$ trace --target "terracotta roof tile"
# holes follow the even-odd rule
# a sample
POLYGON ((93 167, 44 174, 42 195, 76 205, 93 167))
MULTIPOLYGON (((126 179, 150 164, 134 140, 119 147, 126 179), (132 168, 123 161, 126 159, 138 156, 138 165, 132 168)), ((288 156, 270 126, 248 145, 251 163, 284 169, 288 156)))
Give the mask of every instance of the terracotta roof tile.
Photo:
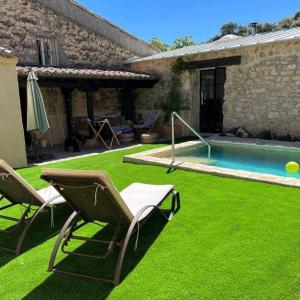
POLYGON ((154 80, 157 79, 150 75, 136 73, 124 71, 119 70, 119 71, 110 70, 92 69, 82 69, 68 68, 46 67, 27 67, 17 66, 17 73, 19 77, 23 77, 27 76, 30 70, 34 71, 37 77, 44 78, 58 78, 81 79, 108 79, 131 80, 154 80))

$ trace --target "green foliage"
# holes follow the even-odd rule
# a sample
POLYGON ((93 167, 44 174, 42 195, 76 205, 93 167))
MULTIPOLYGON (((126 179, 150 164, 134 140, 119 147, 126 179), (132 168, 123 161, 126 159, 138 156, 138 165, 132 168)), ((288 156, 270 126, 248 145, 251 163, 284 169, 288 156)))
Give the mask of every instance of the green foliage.
POLYGON ((183 73, 186 68, 185 63, 182 57, 178 57, 176 60, 175 64, 171 67, 173 68, 171 69, 173 74, 180 75, 183 73))
POLYGON ((166 51, 179 49, 188 46, 195 45, 195 43, 192 39, 192 36, 182 36, 184 37, 176 38, 172 45, 165 43, 158 38, 155 37, 150 40, 150 44, 160 51, 164 52, 166 51))
POLYGON ((185 69, 185 65, 183 60, 180 56, 176 61, 172 68, 172 76, 170 89, 168 93, 166 101, 162 103, 161 108, 164 112, 164 120, 166 123, 169 122, 170 118, 172 112, 177 111, 175 112, 180 112, 181 108, 182 99, 181 98, 181 79, 180 77, 182 73, 183 73, 185 69))
POLYGON ((183 36, 185 37, 175 39, 173 46, 171 46, 171 50, 174 50, 182 48, 189 46, 195 45, 195 43, 192 39, 192 36, 183 36))
POLYGON ((150 44, 156 48, 157 49, 163 52, 168 51, 170 47, 169 45, 163 42, 158 38, 155 37, 150 40, 150 44))
POLYGON ((239 25, 238 27, 237 23, 231 22, 228 23, 223 25, 222 26, 220 30, 221 37, 222 36, 224 36, 230 34, 238 34, 239 25))
POLYGON ((293 27, 293 18, 289 17, 287 17, 283 19, 277 24, 278 29, 288 29, 292 27, 293 27))
POLYGON ((257 25, 257 33, 261 33, 270 32, 276 30, 276 25, 275 25, 271 23, 260 23, 258 24, 257 25))
MULTIPOLYGON (((257 26, 257 33, 261 33, 270 32, 283 29, 287 29, 295 27, 300 26, 300 11, 299 11, 292 17, 286 17, 276 23, 258 23, 257 26)), ((217 40, 226 35, 231 34, 237 35, 240 36, 248 36, 252 33, 251 32, 250 26, 244 25, 240 25, 234 22, 229 22, 223 25, 222 25, 220 29, 220 33, 216 35, 208 41, 212 42, 217 40)))

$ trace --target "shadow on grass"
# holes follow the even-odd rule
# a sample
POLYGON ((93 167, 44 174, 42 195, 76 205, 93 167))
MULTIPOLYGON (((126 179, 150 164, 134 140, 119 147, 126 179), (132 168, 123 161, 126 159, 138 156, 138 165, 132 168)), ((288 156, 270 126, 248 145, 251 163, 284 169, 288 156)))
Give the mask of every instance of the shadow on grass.
MULTIPOLYGON (((54 209, 55 227, 50 229, 50 211, 48 210, 40 213, 37 218, 32 225, 28 232, 26 236, 22 247, 21 254, 35 247, 49 239, 58 234, 61 228, 72 211, 67 205, 62 207, 54 209)), ((10 234, 0 233, 0 247, 15 248, 18 240, 20 236, 21 230, 25 227, 21 227, 14 232, 10 234)), ((14 253, 6 250, 0 249, 0 267, 1 267, 8 263, 16 257, 14 253)), ((13 228, 13 227, 6 228, 7 231, 13 228)))
MULTIPOLYGON (((33 290, 26 296, 22 299, 30 300, 41 299, 98 299, 106 299, 114 287, 112 284, 94 280, 84 279, 63 274, 54 273, 40 285, 33 290)), ((124 279, 136 266, 156 239, 163 229, 167 222, 160 214, 155 213, 145 224, 141 229, 139 239, 139 244, 136 253, 134 250, 135 234, 131 239, 126 254, 121 277, 121 284, 124 279)), ((58 268, 73 272, 79 272, 98 277, 111 278, 113 277, 114 270, 119 248, 105 260, 99 259, 92 259, 70 255, 63 259, 57 266, 58 268)), ((75 250, 78 252, 98 254, 100 249, 104 249, 102 245, 86 242, 75 250)), ((111 226, 106 226, 93 237, 100 239, 106 239, 111 236, 113 230, 111 226)), ((71 247, 72 241, 69 246, 71 247)))

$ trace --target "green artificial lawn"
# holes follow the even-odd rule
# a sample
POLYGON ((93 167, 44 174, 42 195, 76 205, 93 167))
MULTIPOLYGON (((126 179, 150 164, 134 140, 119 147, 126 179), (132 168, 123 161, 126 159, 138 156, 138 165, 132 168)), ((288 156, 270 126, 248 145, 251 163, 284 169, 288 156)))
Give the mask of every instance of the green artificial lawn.
MULTIPOLYGON (((157 146, 146 146, 48 165, 57 168, 106 170, 111 176, 119 191, 133 182, 141 182, 155 184, 174 184, 181 194, 182 208, 168 224, 159 214, 155 214, 141 230, 139 246, 137 252, 133 252, 134 241, 130 244, 123 271, 121 284, 117 287, 104 283, 80 279, 70 276, 47 272, 48 262, 57 232, 71 212, 68 208, 57 209, 55 216, 56 229, 49 231, 49 213, 43 213, 32 228, 25 244, 25 250, 18 258, 0 249, 0 299, 113 299, 300 299, 300 190, 253 182, 182 171, 167 173, 165 168, 160 167, 128 164, 121 162, 124 155, 149 149, 157 146)), ((114 255, 104 264, 100 261, 67 256, 59 252, 58 259, 62 268, 74 271, 85 271, 92 275, 110 275, 112 271, 114 255)), ((36 188, 46 187, 46 183, 39 179, 42 167, 32 167, 18 172, 36 188)), ((89 225, 79 231, 87 236, 108 236, 112 227, 108 226, 100 231, 96 225, 89 225)), ((72 242, 69 248, 92 253, 100 253, 104 250, 98 246, 80 242, 72 242)), ((20 208, 12 208, 10 214, 20 216, 20 208)), ((2 228, 8 225, 1 221, 2 228)), ((2 243, 5 239, 0 235, 2 243)))

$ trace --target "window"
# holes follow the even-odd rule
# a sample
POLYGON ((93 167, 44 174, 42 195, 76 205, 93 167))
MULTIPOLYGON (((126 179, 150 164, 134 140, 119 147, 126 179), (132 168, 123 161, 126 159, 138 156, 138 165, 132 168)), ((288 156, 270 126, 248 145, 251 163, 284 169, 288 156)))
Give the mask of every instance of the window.
POLYGON ((46 66, 59 66, 59 48, 57 40, 49 38, 42 37, 38 37, 37 40, 38 55, 39 65, 46 66))

